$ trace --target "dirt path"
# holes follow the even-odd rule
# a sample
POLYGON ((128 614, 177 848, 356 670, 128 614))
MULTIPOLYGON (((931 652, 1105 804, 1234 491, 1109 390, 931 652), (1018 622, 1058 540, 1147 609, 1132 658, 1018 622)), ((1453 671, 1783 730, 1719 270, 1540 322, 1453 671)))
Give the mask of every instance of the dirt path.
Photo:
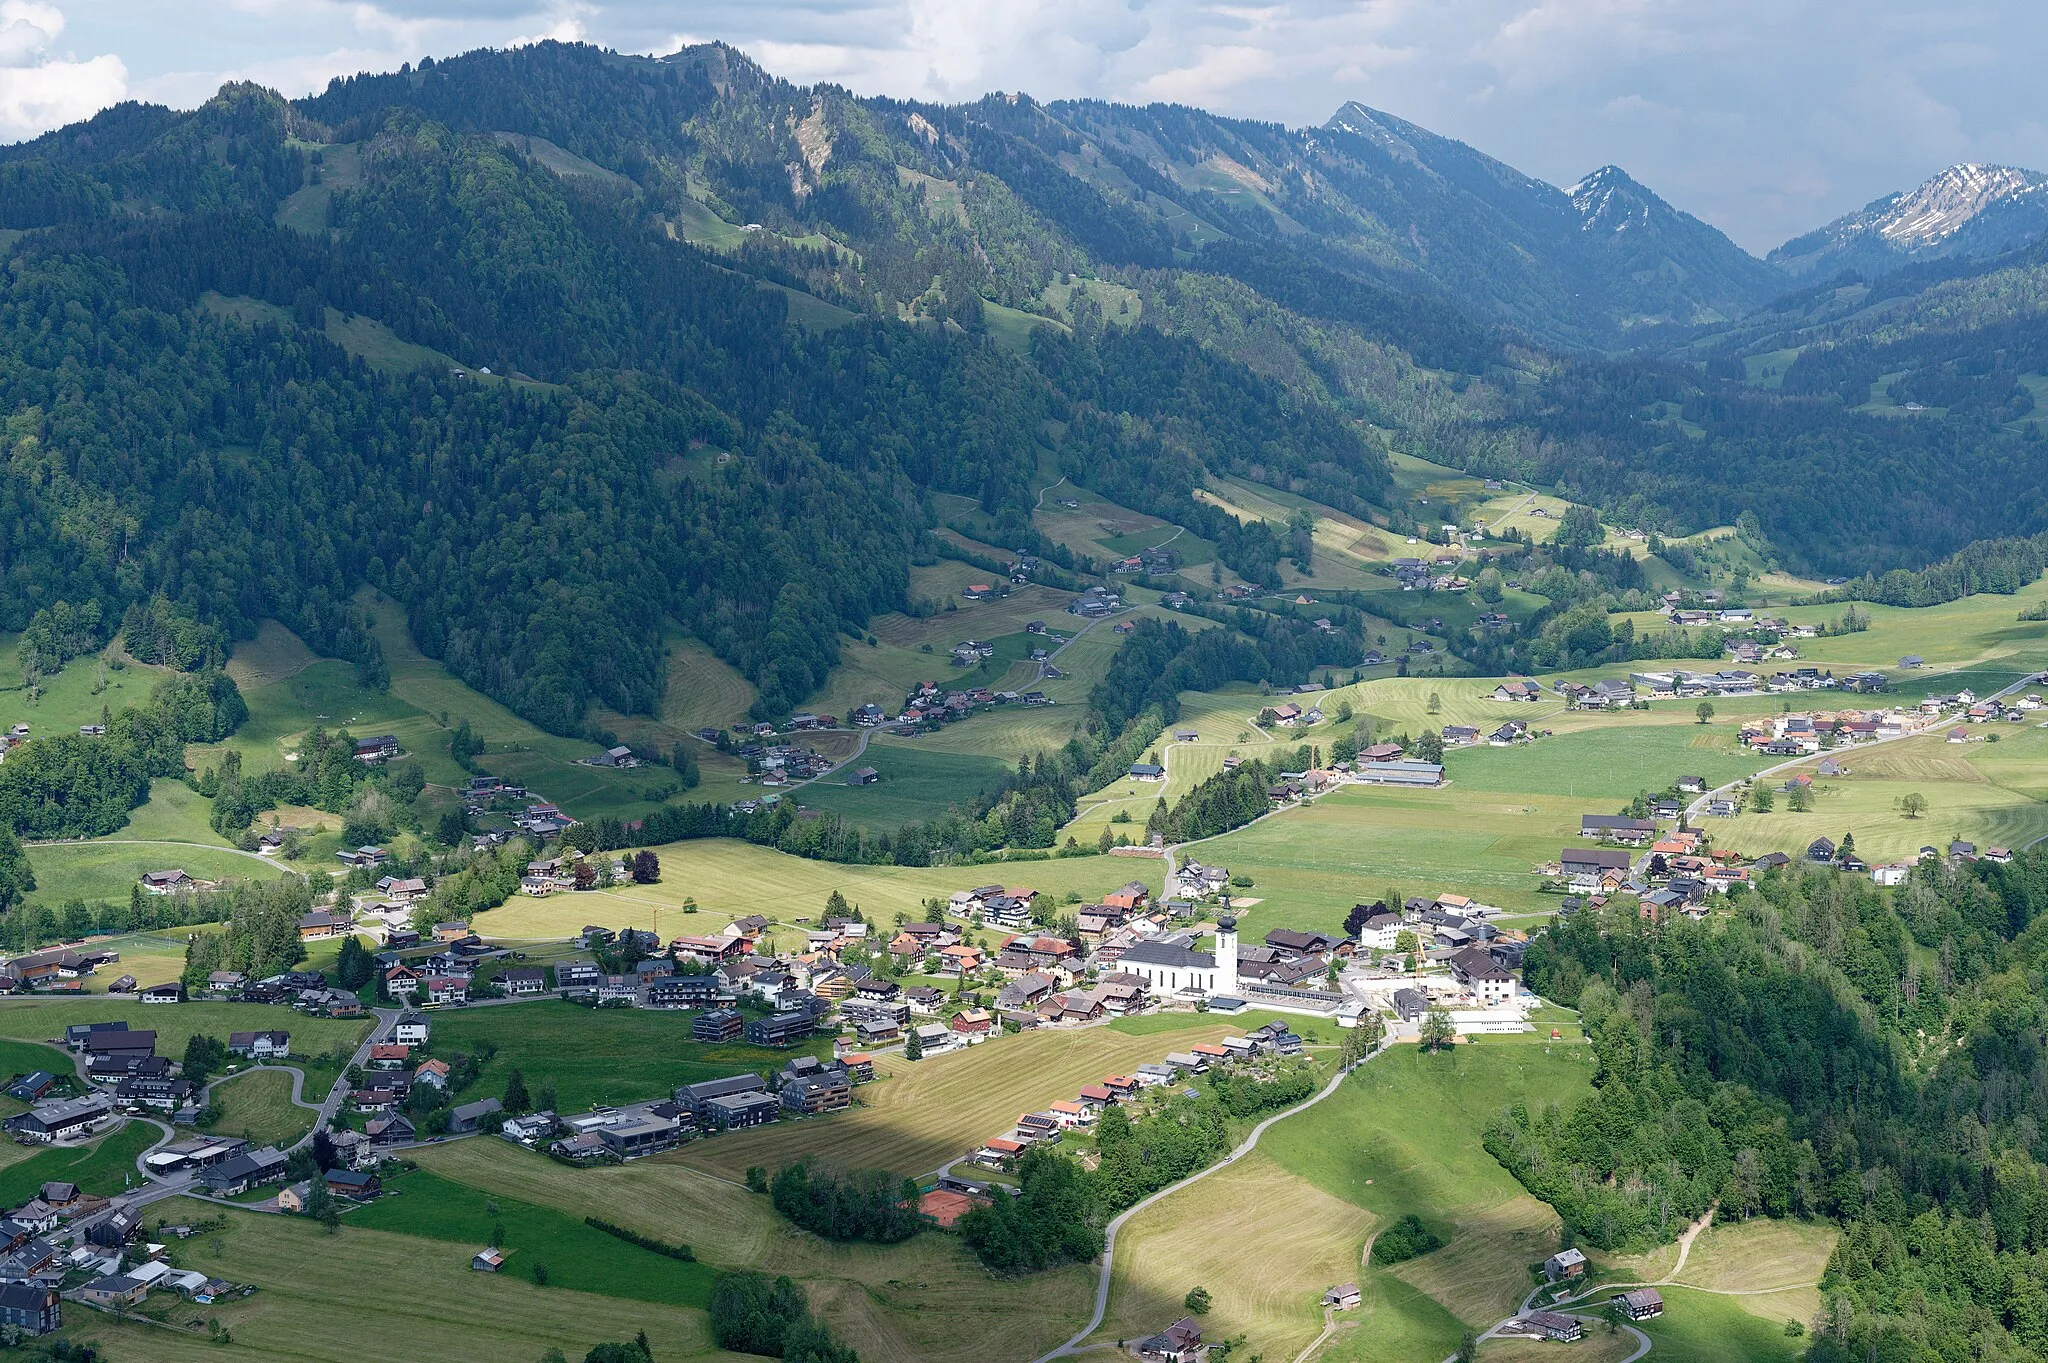
POLYGON ((1683 1271, 1694 1242, 1712 1223, 1718 1204, 1709 1207, 1700 1219, 1687 1228, 1678 1239, 1679 1254, 1676 1263, 1668 1275, 1661 1281, 1666 1284, 1674 1283, 1683 1271))
POLYGON ((58 839, 27 842, 23 845, 29 848, 71 845, 124 845, 185 847, 227 853, 274 867, 278 863, 272 858, 224 845, 177 840, 95 838, 91 839, 58 839))

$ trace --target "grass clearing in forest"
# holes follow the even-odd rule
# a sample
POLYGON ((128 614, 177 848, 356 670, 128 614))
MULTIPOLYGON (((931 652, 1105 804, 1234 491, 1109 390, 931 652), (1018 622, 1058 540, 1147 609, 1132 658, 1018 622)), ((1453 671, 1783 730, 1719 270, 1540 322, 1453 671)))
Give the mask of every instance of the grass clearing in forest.
POLYGON ((1664 1315, 1638 1325, 1653 1341, 1652 1357, 1664 1363, 1791 1363, 1803 1354, 1806 1340, 1785 1334, 1784 1324, 1787 1319, 1806 1321, 1806 1317, 1789 1315, 1790 1306, 1767 1317, 1745 1308, 1745 1298, 1699 1291, 1680 1286, 1668 1286, 1658 1289, 1666 1304, 1664 1315))

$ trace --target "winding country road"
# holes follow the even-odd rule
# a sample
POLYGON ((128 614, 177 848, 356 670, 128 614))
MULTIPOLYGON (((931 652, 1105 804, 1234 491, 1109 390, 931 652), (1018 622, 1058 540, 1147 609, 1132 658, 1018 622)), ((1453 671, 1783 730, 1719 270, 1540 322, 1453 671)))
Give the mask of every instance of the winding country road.
POLYGON ((1238 1147, 1216 1162, 1148 1196, 1111 1220, 1105 1230, 1105 1243, 1092 1316, 1086 1325, 1064 1344, 1040 1356, 1032 1363, 1041 1363, 1080 1352, 1084 1341, 1099 1328, 1106 1313, 1112 1282, 1116 1237, 1123 1226, 1133 1217, 1162 1200, 1233 1164, 1236 1160, 1251 1152, 1267 1129, 1318 1104, 1335 1093, 1351 1071, 1384 1053, 1392 1043, 1391 1032, 1384 1032, 1378 1044, 1360 1060, 1341 1068, 1321 1090, 1301 1103, 1269 1117, 1257 1124, 1238 1147))

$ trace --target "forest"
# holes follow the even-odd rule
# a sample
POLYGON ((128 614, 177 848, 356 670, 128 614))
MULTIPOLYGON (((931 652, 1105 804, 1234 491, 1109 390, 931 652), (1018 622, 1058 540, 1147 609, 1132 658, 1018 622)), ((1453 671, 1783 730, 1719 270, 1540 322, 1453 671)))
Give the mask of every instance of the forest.
MULTIPOLYGON (((1481 472, 1540 479, 1637 523, 1678 533, 1757 508, 1759 530, 1793 567, 1910 572, 1979 538, 2039 531, 2032 494, 1963 498, 1956 490, 2033 465, 2038 447, 1960 401, 1946 421, 1899 423, 1848 413, 1826 382, 1766 393, 1681 364, 1555 352, 1307 236, 1282 247, 1260 223, 1109 136, 1120 123, 1156 124, 1163 148, 1225 143, 1286 159, 1288 136, 1203 115, 989 100, 948 109, 797 89, 716 45, 658 62, 617 60, 580 45, 542 44, 346 80, 297 103, 239 84, 188 115, 131 104, 0 153, 0 227, 15 229, 0 298, 0 628, 33 632, 28 658, 43 672, 120 631, 152 660, 202 667, 270 617, 378 683, 384 666, 355 594, 367 584, 400 601, 413 637, 465 681, 557 733, 587 734, 594 707, 647 714, 660 699, 662 632, 673 621, 755 681, 764 718, 803 704, 875 613, 906 607, 909 563, 931 553, 932 492, 966 495, 1025 542, 1034 483, 1048 467, 1111 499, 1189 527, 1245 580, 1277 586, 1291 528, 1235 517, 1194 495, 1210 478, 1234 475, 1366 516, 1391 500, 1390 445, 1481 472), (981 301, 1036 309, 1047 286, 1089 269, 1150 299, 1136 325, 1089 312, 1033 329, 1022 355, 991 337, 981 301), (328 334, 362 320, 451 358, 447 365, 373 370, 328 334), (709 212, 770 227, 724 254, 678 238, 676 223, 709 212), (1162 228, 1157 204, 1179 195, 1233 238, 1197 252, 1162 228), (790 288, 847 310, 842 325, 793 326, 790 288), (825 121, 831 154, 811 167, 789 128, 810 114, 825 121), (545 138, 603 173, 558 174, 521 149, 545 138), (1080 151, 1100 152, 1136 190, 1062 169, 1080 151), (1885 489, 1882 495, 1777 496, 1786 485, 1885 489), (963 217, 932 212, 934 185, 960 195, 963 217)), ((1279 678, 1330 661, 1313 642, 1258 638, 1261 660, 1190 656, 1186 675, 1279 678)), ((1471 660, 1498 668, 1542 661, 1473 646, 1471 660)), ((1563 564, 1626 591, 1619 564, 1563 564)), ((1343 218, 1300 201, 1321 232, 1343 218)))
POLYGON ((2048 1357, 2048 1300, 2038 1268, 2048 1245, 2048 1093, 2037 1077, 2048 1043, 2048 856, 2033 850, 2005 865, 1924 863, 1895 891, 1829 872, 1774 872, 1736 898, 1724 927, 1649 924, 1630 913, 1577 913, 1534 936, 1524 964, 1529 988, 1580 1009, 1599 1060, 1594 1094, 1567 1110, 1510 1108, 1491 1125, 1487 1147, 1586 1244, 1628 1251, 1667 1241, 1715 1202, 1723 1215, 1830 1218, 1845 1231, 1823 1280, 1824 1323, 1807 1352, 1811 1360, 1950 1358, 1968 1340, 2010 1358, 2048 1357))

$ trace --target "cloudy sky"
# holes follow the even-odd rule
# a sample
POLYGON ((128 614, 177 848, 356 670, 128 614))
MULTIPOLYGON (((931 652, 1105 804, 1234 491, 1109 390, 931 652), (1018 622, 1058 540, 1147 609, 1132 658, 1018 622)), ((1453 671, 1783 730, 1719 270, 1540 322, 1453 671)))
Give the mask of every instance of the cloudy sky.
POLYGON ((690 0, 0 0, 0 141, 30 136, 128 97, 191 107, 229 78, 254 79, 297 96, 339 74, 391 68, 416 58, 553 37, 582 39, 629 52, 668 52, 685 42, 725 39, 790 80, 838 82, 859 92, 951 100, 1000 89, 1057 97, 1176 101, 1296 125, 1320 122, 1349 98, 1397 113, 1561 185, 1612 162, 1757 252, 1961 159, 2048 167, 2048 114, 2034 94, 2048 49, 2048 5, 2026 0, 690 0))

